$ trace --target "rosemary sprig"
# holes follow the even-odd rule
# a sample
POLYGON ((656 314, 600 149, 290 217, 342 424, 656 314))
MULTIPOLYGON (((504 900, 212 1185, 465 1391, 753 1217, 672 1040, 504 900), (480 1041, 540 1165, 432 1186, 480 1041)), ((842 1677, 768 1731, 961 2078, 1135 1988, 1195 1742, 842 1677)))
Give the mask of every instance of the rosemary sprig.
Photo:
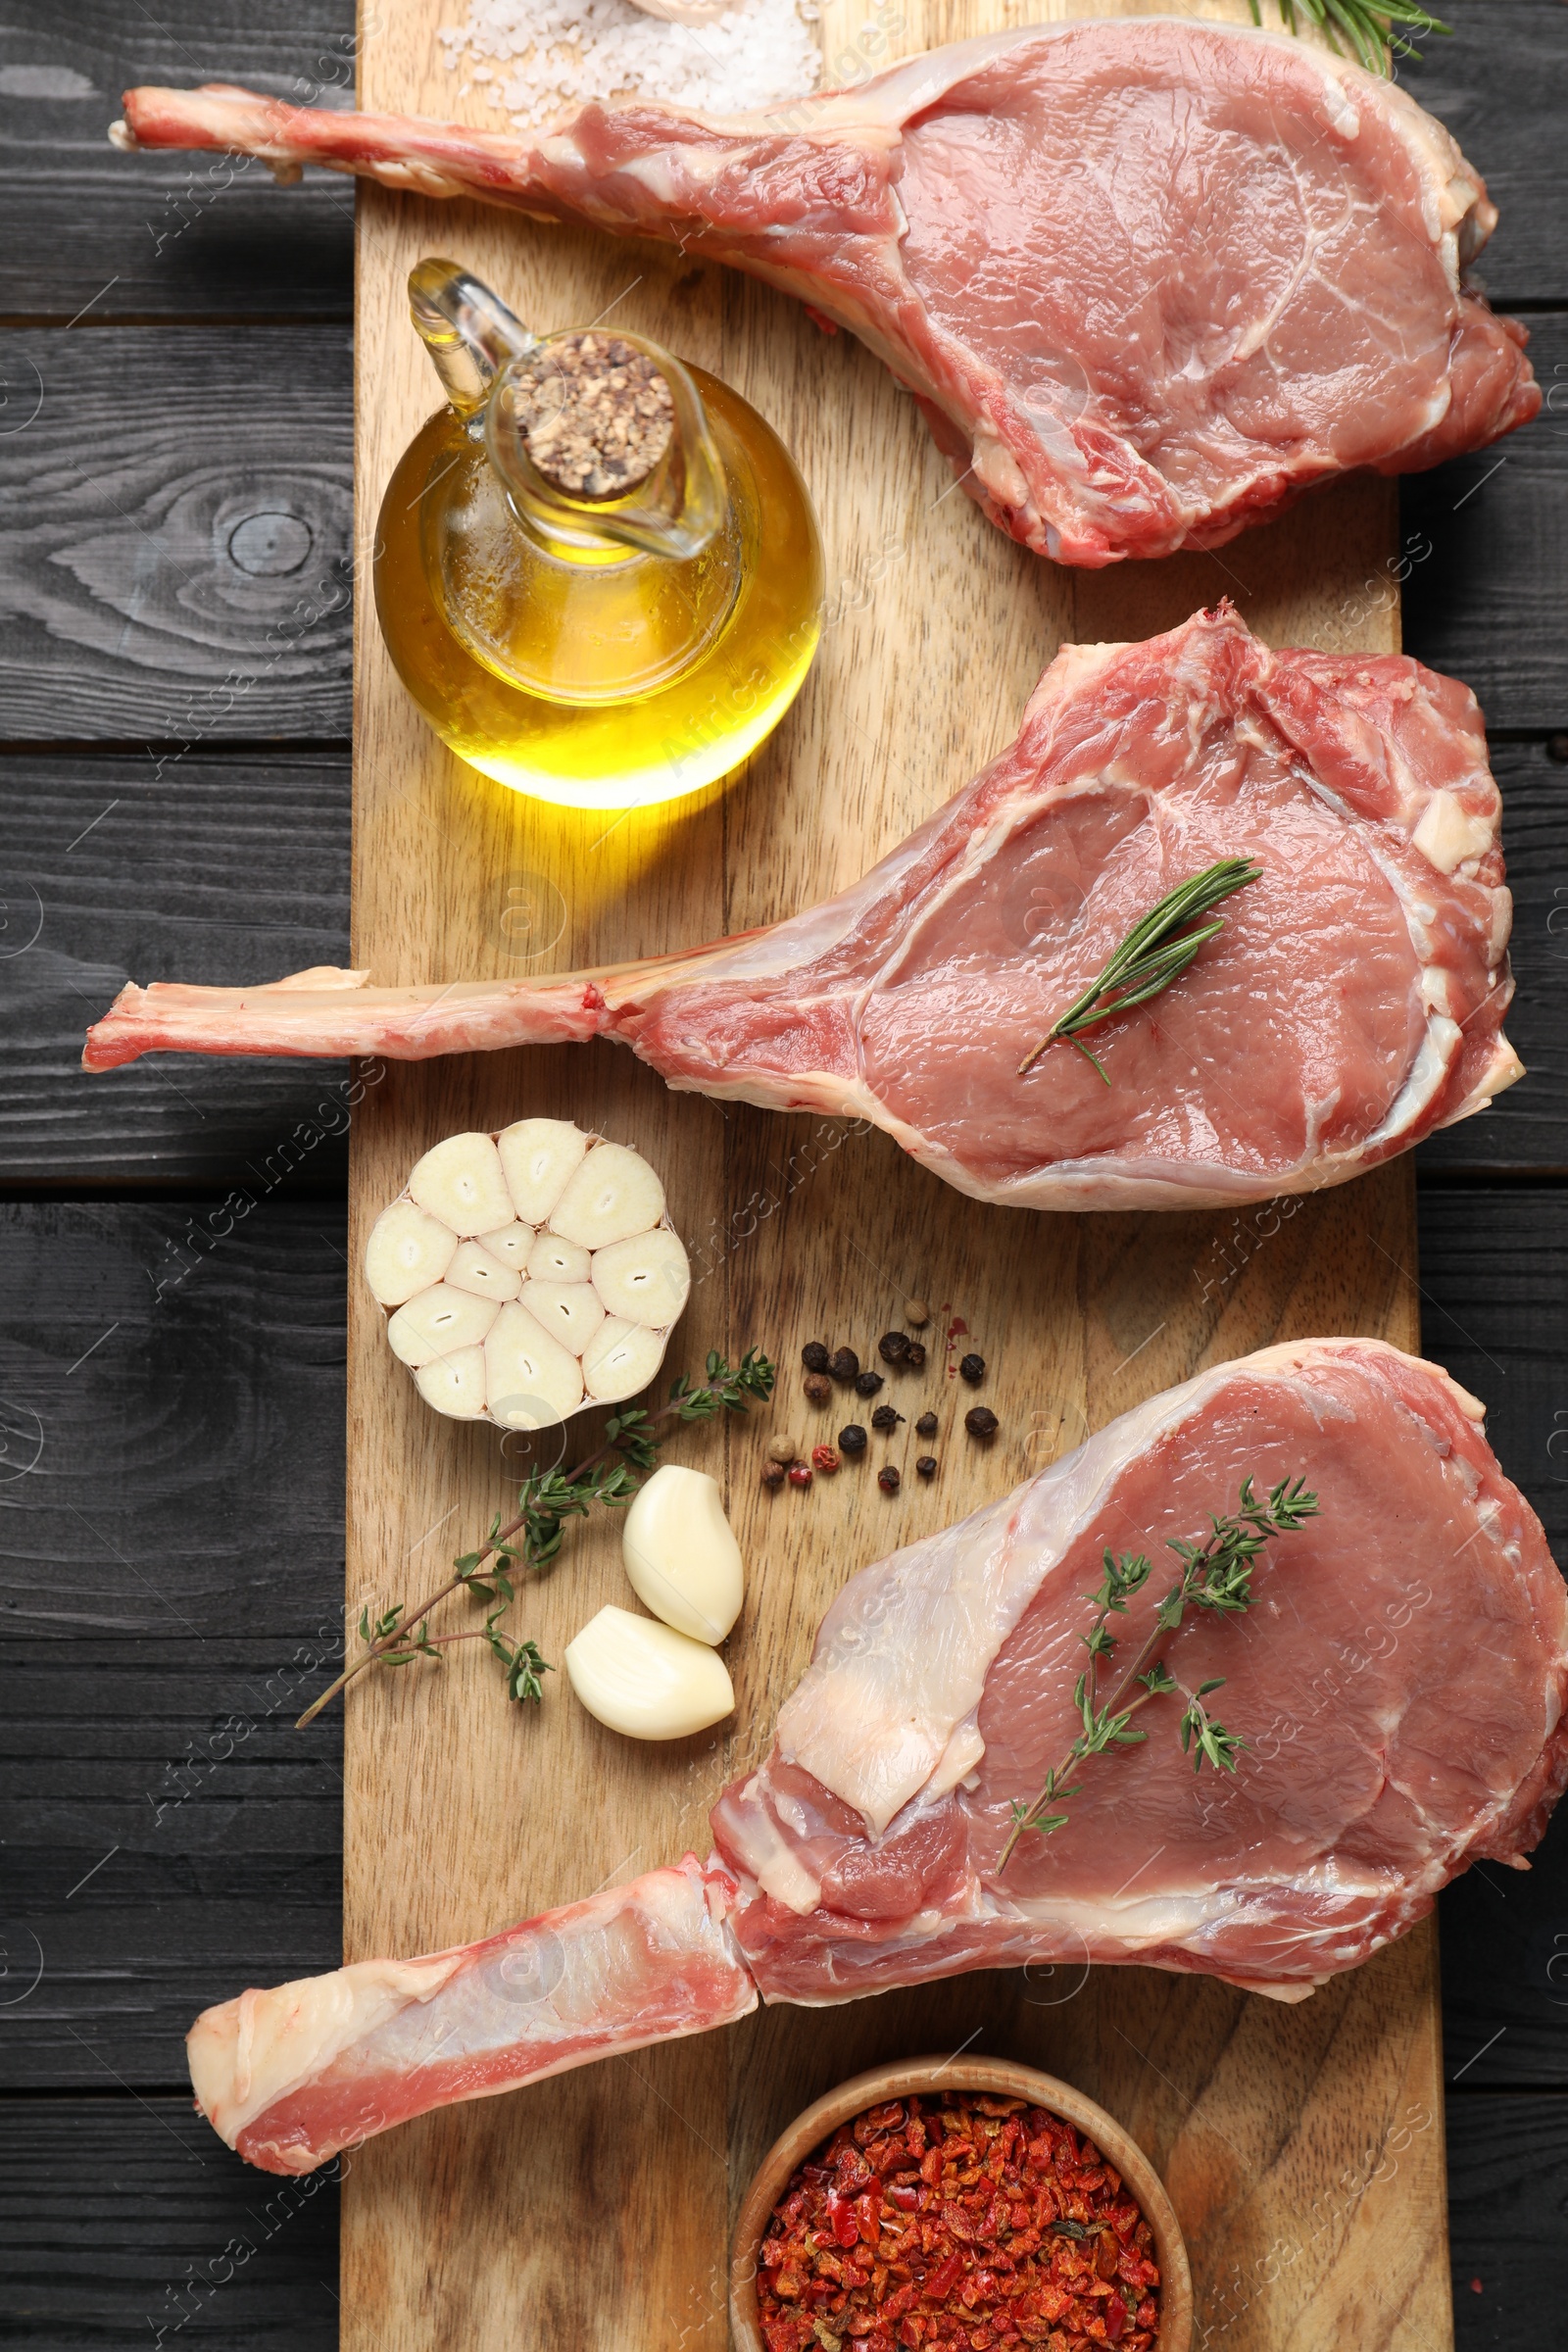
POLYGON ((1225 929, 1223 916, 1201 921, 1221 901, 1259 878, 1262 869, 1242 858, 1220 860, 1172 891, 1139 920, 1108 960, 1096 980, 1073 1002, 1018 1066, 1018 1076, 1027 1075, 1054 1041, 1064 1039, 1088 1059, 1107 1086, 1111 1082, 1094 1053, 1079 1042, 1079 1033, 1153 998, 1186 970, 1204 944, 1225 929))
POLYGON ((634 1405, 607 1419, 603 1444, 574 1469, 531 1472, 519 1489, 517 1513, 504 1526, 498 1511, 483 1546, 455 1558, 451 1578, 411 1612, 399 1600, 373 1620, 363 1610, 358 1630, 367 1648, 305 1711, 295 1728, 304 1728, 358 1676, 375 1666, 404 1666, 423 1655, 444 1664, 443 1650, 464 1641, 484 1640, 506 1672, 509 1698, 538 1702, 543 1698, 542 1675, 553 1670, 530 1640, 514 1644, 498 1628, 515 1596, 511 1570, 539 1571, 552 1563, 561 1549, 566 1520, 589 1515, 596 1505, 624 1509, 655 1463, 658 1448, 682 1424, 710 1419, 721 1411, 743 1412, 772 1395, 776 1367, 754 1348, 735 1368, 716 1350, 708 1354, 705 1381, 695 1385, 683 1374, 673 1382, 668 1401, 655 1412, 634 1405), (482 1628, 431 1636, 430 1612, 459 1590, 493 1602, 482 1628))
POLYGON ((1152 1699, 1180 1692, 1188 1699, 1178 1728, 1183 1753, 1192 1753, 1195 1772, 1206 1761, 1224 1772, 1234 1772, 1238 1755, 1248 1744, 1212 1717, 1202 1702, 1225 1679, 1213 1678, 1186 1692, 1161 1654, 1191 1606, 1224 1616, 1244 1613, 1250 1605, 1252 1564, 1269 1541, 1298 1529, 1318 1511, 1318 1500, 1299 1478, 1277 1485, 1263 1505, 1257 1504, 1250 1477, 1243 1483, 1236 1513, 1210 1517, 1211 1535, 1200 1546, 1178 1539, 1168 1544, 1182 1561, 1181 1573, 1158 1604, 1152 1629, 1106 1701, 1099 1700, 1101 1661, 1110 1662, 1117 1646, 1108 1625, 1153 1573, 1148 1556, 1103 1554, 1103 1579, 1090 1602, 1096 1613, 1083 1641, 1090 1662, 1074 1689, 1083 1729, 1029 1803, 1012 1799, 1013 1826, 996 1868, 1000 1876, 1025 1832, 1051 1833, 1066 1824, 1069 1815, 1057 1809, 1080 1790, 1067 1777, 1090 1758, 1117 1746, 1141 1743, 1148 1736, 1131 1721, 1152 1699))
MULTIPOLYGON (((1277 0, 1281 19, 1290 33, 1299 35, 1298 10, 1308 25, 1322 31, 1332 49, 1345 55, 1345 44, 1366 70, 1383 75, 1389 72, 1389 54, 1419 59, 1420 53, 1409 38, 1395 27, 1412 25, 1418 33, 1451 36, 1452 28, 1410 0, 1277 0)), ((1250 0, 1252 23, 1262 26, 1258 0, 1250 0)))

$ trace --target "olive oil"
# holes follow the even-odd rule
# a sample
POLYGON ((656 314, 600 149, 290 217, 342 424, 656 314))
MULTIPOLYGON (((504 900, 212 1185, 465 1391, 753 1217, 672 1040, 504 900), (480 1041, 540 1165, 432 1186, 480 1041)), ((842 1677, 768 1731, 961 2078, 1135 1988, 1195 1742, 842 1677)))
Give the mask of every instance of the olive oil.
MULTIPOLYGON (((777 722, 804 681, 819 637, 824 569, 809 497, 787 451, 762 418, 721 380, 659 355, 685 402, 687 466, 666 505, 669 520, 628 499, 607 510, 551 496, 506 438, 506 376, 479 365, 480 398, 462 405, 464 387, 419 312, 419 277, 449 266, 424 263, 414 277, 415 317, 455 398, 422 427, 394 473, 382 506, 374 571, 378 619, 400 677, 438 734, 468 762, 509 788, 579 808, 615 809, 677 799, 734 771, 777 722)), ((448 281, 427 279, 443 297, 442 318, 454 319, 448 281)), ((485 321, 512 317, 489 295, 485 321)), ((462 281, 464 302, 472 302, 476 281, 462 281)))

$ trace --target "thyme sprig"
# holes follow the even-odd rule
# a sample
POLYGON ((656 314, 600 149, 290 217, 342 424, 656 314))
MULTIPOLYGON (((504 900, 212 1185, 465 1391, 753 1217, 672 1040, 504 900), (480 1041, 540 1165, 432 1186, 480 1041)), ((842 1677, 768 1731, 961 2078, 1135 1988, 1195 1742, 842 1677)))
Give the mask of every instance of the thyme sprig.
MULTIPOLYGON (((1420 53, 1398 26, 1411 25, 1417 33, 1451 36, 1452 28, 1410 0, 1278 0, 1279 15, 1288 31, 1298 36, 1301 30, 1297 12, 1308 25, 1321 31, 1331 47, 1342 55, 1348 50, 1368 72, 1387 75, 1389 54, 1419 59, 1420 53)), ((1258 0, 1250 0, 1252 23, 1262 26, 1258 0)))
POLYGON ((1080 1042, 1079 1033, 1146 1002, 1165 989, 1188 968, 1201 948, 1225 928, 1224 917, 1201 921, 1219 902, 1260 878, 1262 869, 1243 858, 1222 859, 1170 892, 1137 922, 1089 987, 1071 1004, 1018 1066, 1018 1076, 1026 1076, 1053 1043, 1064 1039, 1089 1060, 1107 1087, 1111 1083, 1096 1054, 1080 1042))
POLYGON ((499 1628, 515 1597, 513 1571, 534 1572, 548 1567, 560 1552, 567 1520, 590 1515, 596 1505, 619 1509, 629 1505, 662 1446, 679 1425, 710 1419, 722 1411, 741 1412, 772 1396, 776 1368, 760 1350, 752 1348, 735 1368, 716 1350, 708 1353, 705 1380, 695 1384, 684 1374, 673 1381, 667 1403, 654 1411, 634 1405, 609 1417, 601 1446, 572 1470, 531 1471, 519 1489, 516 1515, 504 1526, 498 1510, 483 1545, 454 1559, 451 1578, 412 1611, 396 1601, 373 1620, 363 1610, 358 1629, 366 1648, 304 1712, 295 1728, 304 1728, 360 1675, 377 1666, 401 1667, 424 1656, 444 1664, 444 1650, 464 1641, 485 1641, 505 1671, 509 1698, 538 1703, 543 1697, 542 1676, 553 1670, 531 1640, 514 1643, 499 1628), (430 1614, 460 1590, 492 1603, 481 1628, 431 1635, 430 1614))
POLYGON ((1070 1816, 1059 1808, 1079 1792, 1080 1784, 1067 1777, 1091 1758, 1113 1748, 1143 1742, 1148 1734, 1132 1727, 1132 1718, 1155 1697, 1180 1694, 1188 1700, 1179 1724, 1180 1744, 1198 1772, 1204 1762, 1231 1774, 1247 1743, 1214 1719, 1203 1702, 1225 1680, 1212 1677, 1190 1692, 1179 1683, 1162 1653, 1191 1607, 1223 1616, 1243 1614, 1251 1605, 1253 1562, 1271 1540, 1297 1530, 1318 1511, 1318 1500, 1299 1478, 1279 1484, 1260 1506, 1250 1477, 1243 1483, 1235 1513, 1210 1517, 1211 1535, 1200 1545, 1177 1538, 1169 1542, 1183 1567, 1156 1608, 1152 1629, 1108 1697, 1102 1703, 1099 1685, 1102 1663, 1108 1668, 1118 1645, 1109 1624, 1154 1572, 1147 1555, 1102 1553, 1102 1583, 1089 1600, 1096 1614, 1082 1640, 1090 1660, 1073 1690, 1083 1729, 1031 1801, 1011 1800, 1013 1825, 996 1868, 1000 1876, 1026 1832, 1048 1835, 1064 1826, 1070 1816))

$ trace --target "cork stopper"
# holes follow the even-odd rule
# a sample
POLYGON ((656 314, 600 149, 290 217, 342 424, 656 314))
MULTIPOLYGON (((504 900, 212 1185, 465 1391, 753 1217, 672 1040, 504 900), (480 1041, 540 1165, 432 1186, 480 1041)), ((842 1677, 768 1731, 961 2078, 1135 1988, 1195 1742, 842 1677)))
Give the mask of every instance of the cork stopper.
POLYGON ((552 337, 515 365, 512 377, 514 423, 535 469, 556 489, 577 500, 612 500, 632 492, 652 474, 669 446, 674 427, 674 409, 668 382, 647 353, 617 336, 584 330, 552 337))

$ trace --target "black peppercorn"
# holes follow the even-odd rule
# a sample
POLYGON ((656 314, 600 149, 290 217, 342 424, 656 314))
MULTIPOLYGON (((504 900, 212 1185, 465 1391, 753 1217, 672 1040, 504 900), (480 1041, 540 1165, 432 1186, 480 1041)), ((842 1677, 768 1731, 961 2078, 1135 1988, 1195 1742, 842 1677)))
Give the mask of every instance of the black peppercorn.
POLYGON ((903 1360, 906 1367, 912 1370, 924 1369, 927 1359, 927 1351, 923 1343, 911 1340, 907 1344, 903 1360))
POLYGON ((890 1331, 882 1335, 878 1343, 878 1352, 889 1365, 897 1365, 906 1359, 909 1351, 910 1342, 906 1334, 897 1331, 890 1331))
POLYGON ((768 1489, 777 1489, 785 1483, 786 1475, 786 1464, 772 1460, 767 1460, 761 1466, 760 1477, 762 1485, 768 1489))
POLYGON ((935 1456, 927 1454, 917 1457, 915 1464, 916 1472, 924 1479, 928 1480, 934 1476, 938 1467, 938 1462, 935 1456))
POLYGON ((803 1382, 804 1393, 810 1401, 817 1403, 826 1402, 832 1396, 832 1385, 826 1373, 811 1372, 807 1374, 803 1382))
POLYGON ((885 1384, 883 1375, 869 1369, 858 1374, 854 1381, 854 1387, 858 1395, 865 1397, 874 1396, 885 1384))
POLYGON ((985 1376, 986 1367, 984 1357, 977 1352, 969 1352, 961 1358, 958 1366, 959 1376, 970 1385, 979 1385, 985 1376))
POLYGON ((802 1363, 807 1371, 819 1374, 827 1372, 829 1365, 829 1351, 824 1344, 818 1341, 812 1341, 802 1348, 802 1363))
POLYGON ((839 1433, 838 1444, 842 1454, 855 1455, 863 1452, 867 1445, 867 1433, 861 1425, 851 1424, 845 1426, 839 1433))
POLYGON ((928 1410, 920 1415, 914 1424, 917 1435, 928 1438, 936 1435, 939 1427, 938 1415, 933 1411, 928 1410))
POLYGON ((834 1351, 829 1360, 827 1368, 835 1380, 847 1384, 855 1381, 860 1370, 858 1355, 851 1348, 844 1347, 834 1351))
POLYGON ((883 1434, 891 1434, 905 1418, 890 1404, 884 1404, 877 1407, 871 1417, 871 1428, 883 1434))
POLYGON ((981 1440, 991 1440, 1000 1426, 997 1415, 986 1406, 975 1406, 965 1414, 965 1427, 971 1436, 981 1440))
POLYGON ((883 1492, 890 1494, 898 1493, 901 1483, 900 1473, 897 1467, 891 1464, 886 1464, 878 1471, 878 1485, 883 1492))

